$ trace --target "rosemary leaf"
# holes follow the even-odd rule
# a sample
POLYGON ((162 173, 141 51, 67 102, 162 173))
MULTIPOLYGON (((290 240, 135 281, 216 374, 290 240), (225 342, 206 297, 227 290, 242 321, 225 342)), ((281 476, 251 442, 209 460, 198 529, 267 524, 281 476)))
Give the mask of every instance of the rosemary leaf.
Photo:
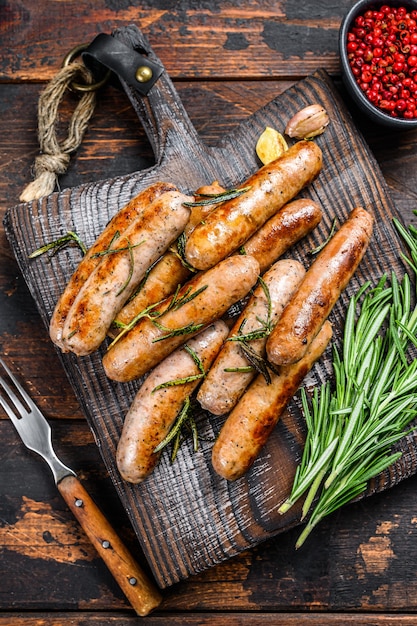
POLYGON ((310 255, 315 255, 319 253, 327 244, 331 239, 336 229, 336 218, 334 218, 332 222, 332 226, 329 234, 325 241, 314 249, 310 250, 310 255))
POLYGON ((178 257, 184 267, 186 267, 189 271, 193 273, 197 272, 197 269, 195 268, 187 261, 185 253, 186 237, 184 231, 179 237, 176 242, 169 250, 178 257))
POLYGON ((160 389, 161 389, 173 386, 178 386, 204 378, 206 374, 203 363, 196 352, 186 344, 184 345, 184 349, 192 358, 198 369, 200 373, 198 374, 171 380, 156 386, 152 391, 152 393, 160 389))
POLYGON ((197 353, 187 344, 184 345, 184 350, 191 356, 199 371, 204 377, 206 373, 205 370, 204 365, 197 353))
POLYGON ((208 285, 203 285, 202 287, 192 293, 191 288, 187 290, 185 294, 180 298, 177 299, 170 309, 177 310, 184 305, 191 301, 207 289, 208 285))
POLYGON ((221 202, 235 198, 245 193, 252 187, 247 186, 245 187, 236 189, 236 188, 224 191, 224 192, 213 194, 195 194, 197 195, 204 196, 205 199, 193 202, 184 202, 183 205, 188 207, 192 207, 203 206, 211 204, 217 204, 221 202))
POLYGON ((87 248, 76 233, 72 231, 68 231, 65 235, 52 242, 48 243, 32 252, 29 256, 30 259, 35 258, 49 252, 53 256, 62 249, 67 246, 75 243, 80 249, 83 255, 87 252, 87 248))
POLYGON ((128 275, 125 281, 117 293, 117 296, 121 295, 123 292, 128 286, 132 278, 133 273, 134 269, 134 258, 132 248, 135 246, 131 246, 129 242, 128 246, 129 256, 129 270, 128 275))
POLYGON ((152 394, 158 390, 174 386, 180 386, 187 383, 203 378, 204 374, 197 374, 186 377, 180 378, 165 382, 158 385, 152 390, 152 394))
POLYGON ((158 453, 168 446, 172 442, 173 443, 170 459, 172 464, 175 460, 179 449, 182 443, 185 439, 184 432, 185 427, 191 432, 194 452, 198 451, 198 441, 199 441, 197 425, 192 414, 192 404, 189 396, 187 397, 182 408, 169 432, 162 442, 156 446, 153 452, 158 453))
POLYGON ((155 320, 152 322, 161 330, 166 331, 166 334, 153 340, 154 343, 168 339, 177 336, 190 334, 195 333, 202 328, 205 324, 195 324, 192 322, 182 327, 171 329, 165 327, 161 324, 155 320))
POLYGON ((163 441, 158 444, 153 451, 155 453, 159 452, 169 444, 180 431, 185 421, 188 417, 189 412, 191 403, 189 398, 186 398, 183 406, 180 412, 177 417, 176 421, 163 441))
POLYGON ((143 318, 154 319, 162 315, 163 311, 158 311, 157 308, 163 301, 163 300, 152 304, 147 307, 136 315, 128 324, 124 324, 115 320, 113 321, 113 325, 121 329, 121 331, 113 340, 108 346, 108 350, 112 347, 119 341, 131 330, 135 327, 139 320, 143 318))
POLYGON ((142 241, 132 245, 129 241, 126 246, 123 246, 119 248, 113 248, 109 247, 106 249, 93 254, 92 258, 107 256, 114 254, 118 254, 118 253, 127 251, 131 252, 133 249, 142 245, 146 242, 144 240, 142 241))

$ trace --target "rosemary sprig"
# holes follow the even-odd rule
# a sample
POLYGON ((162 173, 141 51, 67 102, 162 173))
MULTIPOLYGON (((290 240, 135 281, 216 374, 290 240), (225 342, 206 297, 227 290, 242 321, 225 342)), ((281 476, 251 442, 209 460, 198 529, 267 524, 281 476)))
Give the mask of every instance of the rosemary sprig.
POLYGON ((235 188, 218 193, 212 194, 195 194, 203 197, 204 195, 204 199, 193 202, 184 202, 183 205, 188 207, 192 207, 203 206, 211 204, 217 204, 224 201, 232 199, 241 195, 247 192, 251 187, 247 186, 242 188, 235 188))
POLYGON ((310 251, 310 255, 315 255, 319 253, 327 244, 332 238, 336 229, 336 223, 337 221, 335 217, 332 222, 332 226, 330 232, 328 236, 323 243, 318 246, 310 251))
MULTIPOLYGON (((142 290, 144 287, 148 279, 150 274, 154 268, 158 263, 161 259, 159 258, 153 262, 147 269, 142 279, 130 297, 129 296, 128 302, 130 302, 135 299, 142 290)), ((117 325, 116 319, 113 323, 117 325)))
POLYGON ((174 379, 158 385, 152 390, 152 393, 160 389, 175 386, 179 386, 191 382, 202 379, 206 374, 203 363, 196 352, 186 344, 183 347, 186 352, 191 356, 198 369, 200 373, 177 379, 174 379))
MULTIPOLYGON (((108 350, 117 343, 124 336, 135 327, 138 322, 143 318, 147 318, 153 321, 160 317, 164 314, 173 309, 176 310, 192 300, 206 289, 208 285, 204 285, 196 291, 192 292, 192 287, 188 288, 180 298, 179 295, 181 285, 178 285, 176 290, 171 299, 167 307, 160 310, 157 308, 165 301, 162 300, 150 305, 140 312, 127 324, 122 323, 115 320, 113 321, 113 325, 121 329, 121 331, 108 346, 108 350)), ((167 335, 156 340, 157 341, 167 338, 167 335)), ((176 334, 186 334, 185 329, 184 332, 179 332, 176 334)), ((161 328, 165 330, 171 330, 165 328, 160 325, 161 328)), ((173 336, 171 333, 169 336, 173 336)))
POLYGON ((260 276, 258 281, 264 291, 267 301, 267 315, 265 321, 258 317, 257 320, 260 324, 260 327, 247 333, 244 333, 244 327, 247 321, 246 318, 243 319, 236 335, 229 337, 226 341, 238 342, 241 350, 249 363, 249 367, 229 368, 224 369, 228 372, 248 372, 255 371, 260 374, 263 375, 267 384, 271 384, 270 370, 277 374, 278 372, 277 368, 265 358, 256 351, 250 344, 251 341, 267 338, 273 328, 272 319, 272 303, 268 286, 260 276))
POLYGON ((417 230, 414 226, 410 225, 406 229, 397 218, 393 218, 393 223, 397 230, 408 246, 411 258, 410 260, 405 254, 401 253, 403 260, 410 265, 416 275, 417 275, 417 230))
POLYGON ((229 341, 246 342, 266 338, 270 333, 272 329, 272 303, 269 289, 262 277, 258 277, 258 281, 261 286, 267 300, 267 315, 265 321, 258 317, 257 320, 260 324, 260 328, 245 334, 243 332, 246 321, 246 317, 242 322, 237 334, 227 339, 229 341))
MULTIPOLYGON (((152 319, 153 323, 161 330, 166 331, 164 335, 153 340, 153 342, 158 342, 172 337, 194 333, 201 329, 205 324, 195 324, 191 322, 181 327, 172 329, 164 326, 157 321, 157 316, 153 316, 152 319)), ((179 289, 178 288, 169 305, 162 313, 164 314, 171 310, 175 311, 191 301, 200 294, 207 288, 207 285, 203 285, 202 287, 193 292, 190 286, 181 297, 178 297, 179 289)))
POLYGON ((297 469, 291 494, 279 509, 281 513, 286 512, 302 495, 307 494, 304 503, 302 517, 310 516, 307 523, 295 546, 300 547, 313 529, 322 519, 366 490, 368 482, 398 459, 401 453, 392 451, 392 446, 403 437, 409 424, 417 415, 417 361, 409 356, 410 345, 416 345, 415 334, 417 330, 417 308, 412 306, 410 278, 406 273, 400 283, 393 273, 390 287, 384 275, 374 288, 367 282, 350 301, 347 313, 341 353, 334 349, 333 365, 335 377, 334 390, 326 383, 315 391, 309 404, 304 390, 301 397, 307 428, 306 442, 300 464, 297 469))
POLYGON ((165 332, 165 334, 161 336, 154 339, 153 342, 154 343, 168 339, 173 337, 191 334, 196 332, 202 328, 205 324, 195 324, 192 322, 181 327, 171 329, 161 324, 156 320, 153 320, 153 323, 161 330, 165 332))
POLYGON ((178 297, 178 293, 174 298, 171 303, 167 310, 177 310, 181 307, 190 302, 204 291, 207 289, 208 285, 204 285, 197 290, 192 292, 192 287, 189 287, 181 297, 178 297))
POLYGON ((117 254, 121 252, 129 251, 129 252, 135 248, 140 246, 143 245, 144 241, 142 241, 136 244, 131 244, 130 242, 125 246, 123 246, 119 248, 107 248, 104 250, 97 252, 92 255, 92 258, 97 258, 99 257, 108 256, 113 254, 117 254))
POLYGON ((135 244, 131 244, 128 239, 127 244, 128 245, 117 248, 113 248, 112 245, 113 243, 120 235, 119 231, 117 231, 111 241, 108 247, 104 250, 99 251, 93 254, 91 258, 98 258, 111 255, 116 254, 123 252, 128 251, 129 255, 129 270, 128 275, 126 279, 119 290, 116 295, 119 296, 129 285, 133 275, 134 267, 134 262, 133 249, 137 248, 145 243, 145 239, 135 244))
MULTIPOLYGON (((130 242, 128 242, 129 262, 129 268, 128 275, 126 279, 117 293, 117 296, 121 295, 123 292, 128 286, 129 285, 133 275, 134 267, 134 263, 133 248, 137 246, 131 246, 130 242)), ((136 244, 139 245, 141 244, 136 244)))
POLYGON ((252 366, 248 365, 249 366, 236 367, 232 367, 224 368, 224 371, 227 372, 233 373, 235 372, 246 373, 253 372, 254 370, 254 368, 252 366))
POLYGON ((155 448, 153 452, 157 453, 161 451, 169 445, 169 443, 173 442, 173 446, 170 459, 172 464, 174 462, 180 447, 185 438, 183 433, 184 428, 188 428, 191 432, 193 440, 193 449, 195 453, 198 449, 198 433, 196 423, 193 416, 191 401, 188 396, 185 401, 183 406, 174 424, 165 438, 155 448))
POLYGON ((175 244, 171 248, 170 246, 170 251, 176 255, 179 259, 184 267, 188 269, 189 271, 193 273, 197 272, 197 269, 192 266, 187 260, 185 255, 186 237, 184 231, 178 238, 175 244))
POLYGON ((131 330, 136 326, 140 319, 145 318, 151 319, 158 316, 162 315, 163 311, 157 311, 158 307, 162 304, 163 300, 157 302, 150 305, 141 311, 127 324, 118 321, 117 319, 113 321, 114 326, 121 329, 120 333, 118 334, 108 346, 108 350, 112 347, 119 341, 131 330))
POLYGON ((68 231, 65 235, 61 237, 56 240, 46 244, 37 249, 30 254, 28 258, 35 258, 42 255, 46 253, 50 253, 50 256, 53 256, 59 252, 60 250, 69 245, 76 244, 80 249, 83 255, 86 255, 87 249, 85 245, 80 238, 76 233, 72 231, 68 231))
POLYGON ((240 347, 251 366, 251 369, 262 375, 268 385, 271 384, 271 380, 270 369, 274 374, 279 374, 279 371, 277 367, 265 358, 257 353, 247 342, 241 342, 240 347))

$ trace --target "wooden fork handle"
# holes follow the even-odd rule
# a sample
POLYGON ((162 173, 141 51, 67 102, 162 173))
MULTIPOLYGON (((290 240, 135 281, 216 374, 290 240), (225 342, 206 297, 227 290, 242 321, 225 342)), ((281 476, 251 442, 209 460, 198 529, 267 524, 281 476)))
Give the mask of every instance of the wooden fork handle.
POLYGON ((134 609, 139 616, 146 616, 161 603, 162 597, 159 591, 139 566, 107 520, 79 481, 77 477, 69 475, 62 479, 58 484, 58 489, 90 540, 105 563, 134 609))

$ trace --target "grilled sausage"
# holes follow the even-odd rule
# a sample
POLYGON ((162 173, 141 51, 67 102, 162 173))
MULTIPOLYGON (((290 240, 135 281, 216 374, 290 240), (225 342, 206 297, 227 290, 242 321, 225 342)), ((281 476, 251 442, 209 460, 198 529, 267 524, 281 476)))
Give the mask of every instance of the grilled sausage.
POLYGON ((185 252, 188 262, 197 269, 206 270, 236 250, 257 230, 283 206, 288 202, 305 186, 315 179, 322 167, 322 154, 320 148, 312 141, 300 141, 295 144, 278 159, 264 166, 248 179, 244 185, 250 187, 247 191, 236 198, 223 202, 220 206, 207 216, 203 223, 199 224, 190 235, 185 247, 185 252))
POLYGON ((226 420, 213 447, 212 454, 212 464, 215 471, 221 476, 230 481, 236 480, 246 472, 256 459, 288 403, 299 387, 302 381, 314 364, 324 352, 332 336, 332 329, 329 320, 325 322, 303 358, 295 364, 281 367, 278 375, 271 372, 271 382, 269 385, 260 373, 247 390, 226 420))
MULTIPOLYGON (((132 483, 142 482, 154 469, 160 459, 160 452, 154 453, 155 448, 165 439, 183 406, 185 401, 191 394, 200 381, 199 379, 163 388, 154 389, 162 384, 200 375, 201 373, 192 355, 182 346, 176 350, 159 364, 149 375, 139 390, 126 416, 120 440, 118 444, 116 458, 118 469, 125 480, 132 483)), ((208 369, 227 336, 228 329, 225 323, 219 320, 188 341, 187 346, 195 353, 202 365, 204 370, 208 369)))
POLYGON ((111 336, 116 337, 122 326, 128 324, 139 314, 151 305, 155 304, 173 294, 178 286, 184 283, 190 276, 191 272, 183 263, 177 254, 168 250, 150 270, 143 283, 136 295, 132 297, 118 313, 109 332, 111 336))
MULTIPOLYGON (((115 337, 122 326, 128 324, 146 308, 162 300, 175 292, 178 287, 191 277, 192 271, 184 263, 178 254, 173 250, 168 250, 150 270, 137 294, 133 296, 119 312, 109 332, 110 336, 115 337)), ((187 237, 197 224, 201 222, 209 212, 213 210, 216 204, 191 207, 189 219, 184 230, 184 235, 187 237)), ((200 187, 196 192, 196 196, 222 193, 226 190, 215 181, 210 185, 200 187)))
POLYGON ((287 306, 267 342, 267 354, 270 361, 277 365, 294 363, 303 356, 312 340, 331 311, 334 305, 356 270, 370 242, 373 226, 373 216, 360 207, 353 210, 346 221, 319 254, 309 269, 298 291, 287 306))
POLYGON ((104 250, 102 260, 80 290, 68 314, 63 331, 63 339, 66 349, 80 355, 86 355, 98 348, 104 339, 117 313, 133 292, 151 264, 155 262, 167 249, 183 230, 189 216, 189 209, 182 204, 189 198, 178 191, 171 191, 158 198, 144 210, 141 214, 123 233, 110 250, 104 250))
POLYGON ((163 303, 161 308, 164 312, 156 319, 142 318, 125 336, 121 338, 108 350, 103 359, 103 366, 108 377, 119 382, 125 382, 138 378, 150 370, 175 349, 181 345, 205 326, 220 318, 232 304, 244 297, 256 282, 259 272, 259 264, 252 256, 236 255, 226 259, 207 272, 199 274, 184 285, 175 297, 177 305, 169 307, 172 298, 163 303))
POLYGON ((133 220, 137 218, 147 205, 164 193, 175 190, 175 186, 169 183, 157 182, 139 193, 113 217, 79 263, 57 303, 52 316, 49 329, 51 340, 58 346, 63 349, 62 332, 67 315, 80 289, 100 262, 100 257, 94 255, 109 247, 117 233, 123 232, 133 220))
POLYGON ((304 267, 297 260, 282 260, 276 262, 262 278, 267 288, 267 294, 262 285, 258 285, 254 291, 252 296, 231 330, 227 341, 223 347, 198 391, 197 398, 203 408, 214 414, 219 415, 227 413, 235 406, 247 387, 256 375, 256 370, 242 371, 242 367, 248 369, 250 363, 243 350, 239 341, 232 340, 240 335, 246 335, 258 331, 264 331, 263 336, 247 341, 246 344, 259 358, 266 359, 265 346, 269 330, 278 320, 285 306, 298 287, 305 273, 304 267))
MULTIPOLYGON (((207 216, 210 213, 218 206, 218 203, 210 202, 211 203, 191 207, 191 213, 190 218, 184 231, 185 236, 188 237, 198 224, 200 224, 207 216)), ((195 193, 195 201, 208 200, 203 196, 217 195, 226 191, 226 189, 220 185, 218 181, 213 181, 211 184, 202 186, 197 189, 195 193)))
POLYGON ((316 202, 306 199, 297 199, 285 205, 271 218, 249 239, 245 242, 243 247, 245 252, 255 257, 259 262, 262 274, 293 245, 315 228, 322 218, 322 212, 320 207, 316 202))

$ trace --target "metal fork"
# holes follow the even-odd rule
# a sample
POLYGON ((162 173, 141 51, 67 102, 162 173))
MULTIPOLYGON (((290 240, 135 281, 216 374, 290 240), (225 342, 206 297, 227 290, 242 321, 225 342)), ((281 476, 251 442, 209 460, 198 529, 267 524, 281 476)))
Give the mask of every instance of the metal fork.
POLYGON ((59 491, 99 554, 106 564, 138 615, 143 616, 147 615, 161 603, 161 593, 148 578, 136 562, 98 507, 81 484, 74 471, 61 462, 56 455, 52 445, 51 428, 44 416, 5 363, 0 358, 0 365, 7 376, 0 376, 0 387, 4 390, 0 394, 0 403, 15 427, 26 447, 42 456, 51 469, 59 491))

